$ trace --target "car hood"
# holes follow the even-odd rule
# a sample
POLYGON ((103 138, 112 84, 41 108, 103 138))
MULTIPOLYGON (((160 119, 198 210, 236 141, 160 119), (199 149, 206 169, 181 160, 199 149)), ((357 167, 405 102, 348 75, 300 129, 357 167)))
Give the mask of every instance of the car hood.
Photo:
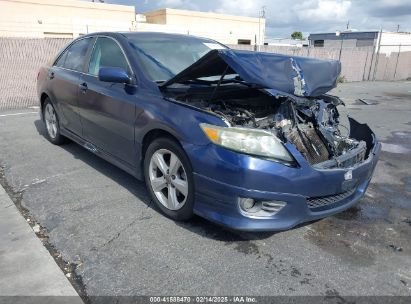
POLYGON ((261 88, 268 89, 271 93, 275 92, 277 95, 281 93, 292 94, 298 96, 318 96, 327 92, 336 86, 337 80, 341 70, 340 62, 335 60, 325 60, 306 57, 290 56, 278 54, 228 49, 219 49, 217 50, 212 50, 190 66, 161 85, 161 87, 166 87, 176 83, 180 83, 204 77, 216 76, 221 75, 225 72, 227 74, 237 74, 247 83, 261 88))

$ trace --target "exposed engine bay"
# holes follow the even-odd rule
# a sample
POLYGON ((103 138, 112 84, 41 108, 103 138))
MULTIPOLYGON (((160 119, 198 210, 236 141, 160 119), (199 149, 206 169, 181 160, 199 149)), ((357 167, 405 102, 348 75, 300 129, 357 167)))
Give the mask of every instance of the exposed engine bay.
POLYGON ((271 132, 282 141, 292 143, 311 165, 320 168, 351 167, 365 160, 368 156, 370 145, 363 140, 350 137, 350 126, 340 124, 340 114, 336 106, 345 105, 339 98, 329 95, 323 95, 319 97, 305 97, 283 96, 274 97, 262 90, 237 86, 235 90, 222 86, 218 94, 210 94, 210 90, 190 90, 169 96, 176 100, 215 114, 222 118, 228 126, 261 129, 271 132))

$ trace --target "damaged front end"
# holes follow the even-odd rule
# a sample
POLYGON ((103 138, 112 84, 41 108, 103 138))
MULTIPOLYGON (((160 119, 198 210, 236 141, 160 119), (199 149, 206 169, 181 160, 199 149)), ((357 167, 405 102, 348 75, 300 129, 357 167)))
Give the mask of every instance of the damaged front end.
POLYGON ((367 157, 372 143, 369 142, 367 150, 367 137, 355 136, 355 133, 351 132, 356 123, 353 119, 348 119, 349 126, 343 125, 340 121, 340 114, 337 107, 344 104, 339 98, 328 95, 315 98, 292 100, 288 99, 283 103, 279 109, 280 113, 286 113, 287 117, 283 114, 277 115, 276 128, 277 134, 286 141, 290 141, 305 158, 310 164, 317 168, 332 168, 341 167, 343 168, 352 167, 364 161, 367 157))
MULTIPOLYGON (((349 168, 361 163, 368 157, 375 141, 373 134, 367 125, 360 124, 349 117, 345 126, 341 122, 338 107, 345 104, 337 97, 325 93, 335 86, 340 70, 339 62, 331 61, 322 61, 298 57, 293 57, 271 54, 226 50, 210 51, 210 53, 172 79, 163 84, 162 89, 164 95, 171 100, 184 103, 219 116, 230 128, 249 130, 259 130, 271 135, 283 145, 291 143, 313 167, 321 169, 334 168, 349 168)), ((288 164, 293 162, 284 155, 279 159, 288 164)), ((244 148, 244 154, 261 155, 257 153, 249 153, 244 148)), ((270 153, 261 154, 270 158, 270 153)), ((240 135, 237 140, 244 140, 240 135)))

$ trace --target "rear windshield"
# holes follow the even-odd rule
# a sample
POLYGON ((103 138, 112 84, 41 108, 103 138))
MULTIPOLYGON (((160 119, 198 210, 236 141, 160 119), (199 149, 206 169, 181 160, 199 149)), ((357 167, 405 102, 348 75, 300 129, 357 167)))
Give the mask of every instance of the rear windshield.
POLYGON ((216 42, 194 38, 174 37, 147 37, 127 36, 129 41, 143 67, 144 71, 152 81, 163 82, 171 78, 198 60, 212 49, 220 49, 227 48, 216 42))

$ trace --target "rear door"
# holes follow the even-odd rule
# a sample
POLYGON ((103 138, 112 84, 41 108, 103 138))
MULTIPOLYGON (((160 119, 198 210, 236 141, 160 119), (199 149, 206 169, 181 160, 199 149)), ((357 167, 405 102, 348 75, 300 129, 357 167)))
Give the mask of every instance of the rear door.
POLYGON ((79 98, 80 113, 83 126, 83 135, 85 139, 93 144, 99 149, 129 164, 134 165, 135 161, 134 136, 134 126, 136 114, 136 97, 137 89, 129 85, 117 83, 103 82, 98 79, 98 72, 101 67, 118 67, 123 69, 128 72, 131 77, 134 77, 127 59, 122 49, 118 43, 113 37, 97 37, 90 58, 90 62, 87 71, 82 75, 81 80, 79 98))
POLYGON ((80 82, 80 76, 83 71, 86 62, 87 54, 93 38, 89 37, 78 40, 72 44, 63 52, 54 65, 48 72, 48 76, 49 87, 56 103, 57 111, 60 121, 61 126, 82 137, 82 127, 79 114, 78 103, 79 86, 80 82))

